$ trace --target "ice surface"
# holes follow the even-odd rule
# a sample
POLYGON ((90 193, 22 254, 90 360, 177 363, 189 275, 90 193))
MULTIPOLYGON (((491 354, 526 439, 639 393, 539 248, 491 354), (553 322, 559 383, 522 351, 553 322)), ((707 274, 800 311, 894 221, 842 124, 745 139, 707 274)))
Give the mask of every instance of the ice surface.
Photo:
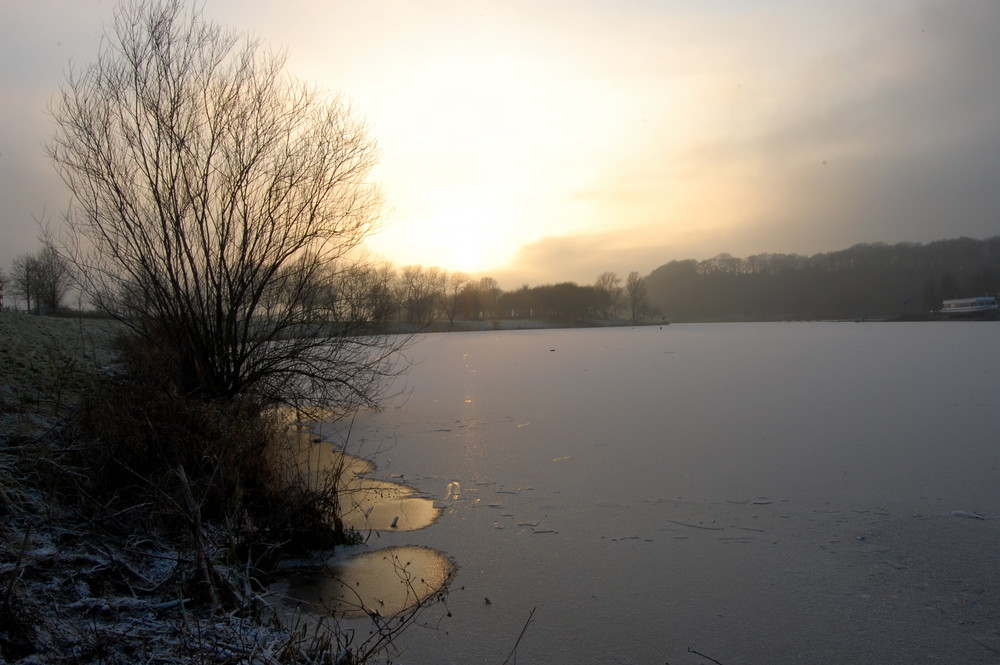
POLYGON ((689 324, 642 328, 459 333, 423 336, 411 352, 417 361, 407 376, 408 399, 354 423, 353 453, 372 456, 381 473, 405 475, 406 482, 436 500, 445 513, 430 528, 406 533, 381 532, 380 545, 421 545, 445 551, 459 564, 446 608, 431 609, 425 622, 436 629, 413 628, 402 637, 400 663, 503 662, 533 607, 538 608, 518 650, 519 662, 704 663, 689 647, 725 663, 994 662, 1000 611, 995 547, 999 541, 1000 377, 995 361, 1000 325, 986 322, 880 323, 689 324), (955 510, 986 519, 954 519, 955 510))

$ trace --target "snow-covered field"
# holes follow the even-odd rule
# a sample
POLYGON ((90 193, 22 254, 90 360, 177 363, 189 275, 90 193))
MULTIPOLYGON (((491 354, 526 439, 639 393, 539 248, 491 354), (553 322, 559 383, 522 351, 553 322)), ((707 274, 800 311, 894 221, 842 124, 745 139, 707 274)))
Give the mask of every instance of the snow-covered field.
POLYGON ((1000 537, 1000 374, 995 361, 1000 324, 979 322, 698 324, 612 329, 505 331, 421 336, 411 352, 416 363, 405 378, 409 397, 355 422, 349 451, 374 458, 377 477, 401 479, 445 508, 439 520, 424 530, 375 534, 367 547, 414 545, 441 549, 459 565, 446 604, 429 608, 400 641, 400 663, 503 663, 531 612, 537 608, 515 655, 522 663, 707 663, 706 655, 722 663, 996 663, 1000 652, 1000 572, 995 554, 1000 537))

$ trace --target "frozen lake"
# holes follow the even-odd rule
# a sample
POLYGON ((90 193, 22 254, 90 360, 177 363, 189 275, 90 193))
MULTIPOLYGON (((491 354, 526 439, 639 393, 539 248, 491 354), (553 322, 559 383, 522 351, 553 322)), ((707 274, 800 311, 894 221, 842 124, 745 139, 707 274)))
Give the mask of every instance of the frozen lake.
POLYGON ((380 413, 359 417, 347 450, 374 460, 379 478, 400 477, 444 508, 440 520, 424 530, 373 534, 368 549, 416 544, 444 551, 459 565, 446 604, 430 607, 399 641, 398 663, 502 663, 533 608, 538 608, 516 652, 520 663, 710 663, 696 651, 727 665, 755 663, 1000 663, 1000 519, 1000 374, 996 366, 1000 324, 977 322, 927 323, 693 324, 635 328, 462 333, 421 336, 410 352, 416 363, 404 379, 409 395, 380 413))

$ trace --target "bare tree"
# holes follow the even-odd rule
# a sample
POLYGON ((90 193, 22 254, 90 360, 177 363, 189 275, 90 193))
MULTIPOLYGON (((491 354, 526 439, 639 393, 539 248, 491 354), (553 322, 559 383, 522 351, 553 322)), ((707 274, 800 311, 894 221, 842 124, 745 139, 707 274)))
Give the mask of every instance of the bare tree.
POLYGON ((22 254, 15 258, 12 264, 11 283, 11 293, 15 298, 24 299, 28 311, 38 314, 51 314, 57 312, 73 283, 73 274, 70 264, 58 251, 48 237, 42 237, 43 248, 34 254, 22 254))
POLYGON ((646 314, 648 307, 646 295, 647 289, 645 281, 637 271, 631 271, 627 277, 625 289, 629 305, 631 320, 635 321, 640 319, 646 314))
POLYGON ((407 310, 410 321, 419 324, 427 324, 433 322, 436 308, 440 295, 444 287, 444 274, 436 267, 425 268, 418 265, 404 267, 400 279, 400 301, 403 307, 407 310))
POLYGON ((478 289, 482 310, 481 314, 484 318, 491 319, 495 319, 500 318, 499 313, 499 301, 502 291, 496 279, 487 276, 480 278, 478 285, 478 289))
POLYGON ((379 402, 382 379, 392 373, 400 339, 360 335, 350 326, 333 323, 320 295, 336 288, 332 262, 342 260, 374 229, 380 208, 377 189, 365 181, 377 157, 374 143, 343 101, 311 88, 284 73, 285 58, 205 20, 198 9, 186 9, 183 0, 151 0, 119 9, 93 65, 70 71, 52 113, 57 129, 48 151, 73 198, 67 217, 69 254, 91 299, 101 308, 123 321, 139 338, 170 355, 178 389, 210 399, 256 394, 263 400, 348 407, 379 402))
POLYGON ((440 292, 440 300, 441 308, 445 315, 448 319, 450 324, 454 323, 455 316, 459 306, 463 289, 470 280, 467 274, 460 272, 444 273, 443 286, 440 292))
POLYGON ((610 318, 616 313, 620 304, 622 295, 621 280, 614 272, 603 272, 597 279, 594 285, 600 299, 600 304, 601 314, 603 318, 610 318))
POLYGON ((38 292, 38 275, 39 271, 37 257, 30 254, 21 254, 12 261, 11 284, 10 294, 18 300, 23 299, 28 312, 37 311, 40 307, 38 292))
POLYGON ((57 312, 61 306, 62 302, 73 283, 73 272, 69 263, 58 251, 51 240, 45 239, 41 250, 36 254, 35 261, 37 272, 36 286, 37 290, 36 296, 42 311, 49 314, 57 312))
POLYGON ((389 322, 395 305, 392 288, 395 273, 389 263, 352 262, 338 272, 336 293, 337 313, 338 320, 354 325, 360 325, 373 330, 381 330, 389 322))

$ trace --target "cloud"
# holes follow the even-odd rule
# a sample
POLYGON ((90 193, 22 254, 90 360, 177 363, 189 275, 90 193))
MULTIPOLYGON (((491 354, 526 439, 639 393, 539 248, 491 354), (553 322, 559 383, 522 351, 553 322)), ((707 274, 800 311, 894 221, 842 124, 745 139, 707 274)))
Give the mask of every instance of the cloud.
MULTIPOLYGON (((289 8, 258 0, 220 0, 205 8, 206 15, 289 50, 289 72, 347 94, 370 122, 384 154, 378 175, 400 220, 398 250, 409 262, 441 262, 430 248, 413 257, 420 240, 429 247, 448 243, 447 221, 458 216, 487 220, 496 255, 515 257, 504 273, 512 283, 570 280, 587 283, 605 270, 647 272, 669 260, 767 252, 815 253, 872 241, 926 241, 960 235, 995 236, 1000 200, 1000 97, 993 70, 1000 57, 1000 4, 991 0, 794 3, 778 2, 703 4, 674 1, 606 3, 434 2, 419 7, 382 0, 320 11, 294 0, 289 8)), ((7 115, 0 129, 0 201, 3 227, 0 266, 35 246, 31 214, 61 212, 61 188, 41 149, 50 129, 44 110, 71 56, 84 63, 93 58, 111 3, 40 1, 16 6, 0 54, 0 101, 7 115)))
POLYGON ((39 229, 34 219, 59 219, 68 197, 44 150, 44 145, 51 133, 52 125, 46 110, 73 58, 79 64, 96 56, 102 28, 101 21, 110 17, 113 4, 96 2, 56 2, 52 0, 40 0, 34 3, 10 3, 5 8, 4 39, 0 40, 0 106, 3 110, 3 121, 0 125, 0 261, 0 269, 9 270, 12 261, 17 255, 37 251, 39 229))
POLYGON ((591 285, 602 272, 611 271, 623 278, 633 269, 644 276, 669 259, 664 258, 676 253, 679 246, 673 246, 633 228, 586 235, 550 236, 522 247, 508 268, 491 273, 505 289, 514 289, 526 283, 532 285, 568 281, 591 285))
POLYGON ((755 132, 738 145, 721 146, 717 151, 757 165, 764 207, 733 235, 734 251, 753 244, 760 250, 811 252, 832 249, 863 241, 925 241, 961 235, 984 237, 997 233, 1000 194, 1000 88, 990 82, 992 64, 1000 60, 1000 44, 990 26, 1000 25, 1000 4, 967 1, 946 7, 932 2, 882 16, 855 36, 856 56, 846 52, 810 68, 809 76, 821 82, 815 86, 799 79, 781 105, 781 122, 755 122, 755 132), (758 234, 763 242, 750 242, 758 234))

